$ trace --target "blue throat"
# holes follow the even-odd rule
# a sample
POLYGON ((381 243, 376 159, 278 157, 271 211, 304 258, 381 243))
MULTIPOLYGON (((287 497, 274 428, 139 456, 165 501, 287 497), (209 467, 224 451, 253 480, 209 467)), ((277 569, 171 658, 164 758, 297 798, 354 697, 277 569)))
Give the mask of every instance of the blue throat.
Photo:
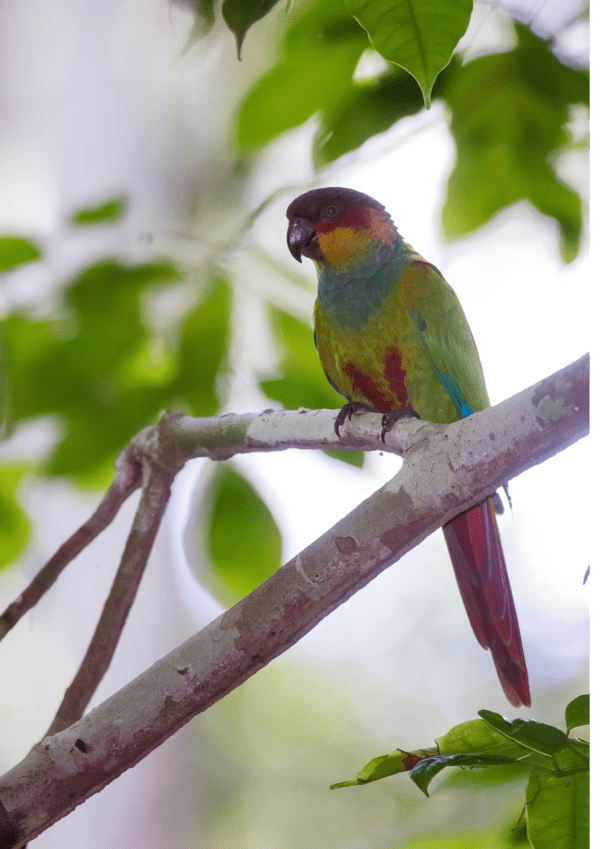
POLYGON ((395 246, 391 247, 384 243, 378 243, 373 254, 359 265, 345 270, 338 270, 329 266, 323 266, 316 263, 318 276, 318 301, 328 320, 343 329, 361 331, 365 330, 370 316, 381 307, 390 293, 396 286, 406 264, 408 252, 402 238, 398 236, 395 246))

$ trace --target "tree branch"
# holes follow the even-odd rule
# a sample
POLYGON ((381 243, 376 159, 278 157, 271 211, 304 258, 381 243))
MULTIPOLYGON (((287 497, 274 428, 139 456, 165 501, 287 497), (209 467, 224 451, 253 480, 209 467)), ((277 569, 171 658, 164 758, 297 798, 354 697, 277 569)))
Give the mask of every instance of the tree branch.
MULTIPOLYGON (((460 422, 445 426, 411 421, 400 423, 386 437, 386 448, 411 445, 398 475, 239 603, 69 728, 42 741, 0 780, 0 849, 12 849, 33 838, 140 760, 192 718, 232 690, 311 630, 321 619, 454 515, 477 503, 505 481, 536 465, 586 435, 589 428, 588 401, 589 363, 587 357, 504 402, 460 422)), ((272 414, 267 417, 226 419, 217 435, 211 430, 207 444, 203 421, 172 415, 161 422, 164 457, 182 459, 182 445, 195 456, 225 457, 240 451, 254 451, 261 440, 257 419, 281 432, 290 415, 272 414)), ((355 416, 341 444, 361 440, 365 421, 373 416, 355 416)), ((328 421, 326 432, 308 437, 315 442, 330 441, 333 416, 306 414, 312 423, 328 421)), ((159 441, 151 440, 150 451, 160 450, 159 441)))
POLYGON ((123 553, 120 565, 87 652, 72 682, 68 688, 56 715, 45 736, 49 736, 68 727, 82 716, 97 687, 109 666, 141 581, 161 521, 168 502, 175 472, 146 464, 144 471, 147 481, 143 486, 142 494, 123 553))

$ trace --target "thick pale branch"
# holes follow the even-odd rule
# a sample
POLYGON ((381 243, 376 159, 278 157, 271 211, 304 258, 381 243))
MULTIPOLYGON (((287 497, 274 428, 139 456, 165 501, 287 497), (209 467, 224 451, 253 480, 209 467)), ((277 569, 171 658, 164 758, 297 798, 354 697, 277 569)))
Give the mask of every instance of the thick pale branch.
MULTIPOLYGON (((10 849, 32 838, 144 757, 199 712, 206 709, 292 645, 336 607, 455 514, 471 506, 504 482, 578 440, 588 432, 588 364, 587 357, 496 407, 449 426, 404 422, 386 436, 391 446, 401 429, 413 434, 402 470, 387 484, 243 600, 90 713, 63 731, 45 739, 0 780, 0 848, 10 849)), ((189 419, 175 416, 161 424, 167 445, 184 426, 187 448, 197 456, 216 449, 202 444, 189 419)), ((254 450, 245 425, 228 449, 254 450)), ((358 415, 349 426, 350 434, 361 427, 358 415)), ((216 451, 223 451, 224 437, 216 451)))

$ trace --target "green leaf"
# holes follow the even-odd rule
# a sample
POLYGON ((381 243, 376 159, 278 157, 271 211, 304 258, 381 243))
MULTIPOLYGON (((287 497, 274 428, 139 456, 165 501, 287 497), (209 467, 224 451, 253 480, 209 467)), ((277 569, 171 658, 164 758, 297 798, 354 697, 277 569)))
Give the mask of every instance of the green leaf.
POLYGON ((590 697, 588 693, 577 697, 568 704, 565 711, 566 729, 569 731, 576 727, 590 724, 590 697))
POLYGON ((445 234, 452 239, 459 238, 482 226, 503 208, 522 200, 528 200, 541 212, 556 219, 560 228, 562 257, 567 263, 577 256, 582 226, 581 202, 578 194, 559 179, 555 167, 558 154, 570 142, 566 127, 570 114, 570 105, 589 102, 589 73, 566 67, 551 52, 551 45, 536 37, 525 27, 516 25, 519 42, 516 49, 508 53, 482 57, 469 62, 448 86, 446 97, 452 112, 451 128, 457 145, 457 161, 448 181, 447 198, 442 215, 445 234))
POLYGON ((445 756, 433 756, 422 759, 416 764, 410 772, 410 777, 426 796, 429 796, 428 787, 434 777, 443 769, 449 767, 466 767, 470 768, 495 766, 513 764, 515 759, 498 756, 475 754, 454 754, 445 756))
POLYGON ((589 849, 589 771, 581 768, 581 761, 574 752, 566 749, 560 753, 560 765, 565 774, 556 774, 540 769, 533 769, 526 790, 526 811, 528 834, 533 849, 589 849), (568 773, 570 767, 575 771, 568 773))
POLYGON ((71 217, 70 221, 73 226, 86 226, 105 223, 111 223, 120 219, 125 213, 127 206, 127 202, 126 198, 118 196, 110 199, 100 205, 83 208, 75 212, 71 217))
POLYGON ((172 382, 172 391, 176 399, 174 403, 177 408, 184 405, 193 416, 211 416, 216 414, 220 405, 218 393, 217 380, 218 374, 226 359, 228 348, 231 301, 231 291, 227 278, 220 272, 209 285, 205 297, 186 317, 181 329, 181 334, 177 356, 177 371, 172 382))
MULTIPOLYGON (((321 114, 321 128, 315 139, 313 157, 316 167, 321 167, 328 164, 348 152, 356 149, 368 139, 386 130, 403 117, 415 114, 422 109, 423 101, 421 89, 412 75, 400 68, 394 68, 372 79, 353 83, 345 99, 321 114)), ((432 94, 433 99, 443 94, 448 80, 458 71, 459 62, 456 58, 444 69, 436 80, 432 94)))
POLYGON ((20 507, 17 498, 17 491, 22 478, 29 467, 22 465, 0 467, 0 568, 10 565, 23 550, 29 537, 30 525, 26 515, 20 507))
POLYGON ((440 755, 445 755, 461 753, 478 753, 490 755, 498 755, 511 758, 523 758, 527 750, 520 744, 511 740, 506 736, 483 719, 466 721, 454 727, 444 736, 436 739, 440 755))
MULTIPOLYGON (((311 409, 334 409, 340 407, 340 397, 330 386, 325 377, 314 345, 313 332, 307 324, 272 306, 270 312, 274 335, 284 347, 284 355, 279 367, 279 378, 261 381, 260 386, 268 397, 280 403, 284 409, 306 408, 311 409)), ((364 464, 364 452, 333 450, 324 452, 335 459, 360 467, 364 464)))
POLYGON ((318 0, 291 25, 286 36, 284 55, 272 71, 267 73, 250 91, 241 104, 237 125, 237 144, 240 150, 245 151, 265 145, 282 132, 305 123, 316 111, 330 109, 344 100, 360 55, 369 44, 365 32, 348 13, 342 0, 318 0))
POLYGON ((412 770, 416 765, 427 753, 407 752, 399 749, 392 753, 377 757, 371 761, 352 779, 331 785, 329 789, 338 789, 343 787, 356 786, 375 781, 396 774, 412 770))
POLYGON ((222 8, 223 17, 229 28, 236 36, 238 59, 241 59, 241 47, 249 28, 268 13, 279 0, 224 0, 222 8))
POLYGON ((41 255, 39 248, 32 242, 21 237, 9 236, 0 236, 0 273, 7 272, 25 263, 40 259, 41 255))
POLYGON ((564 732, 555 727, 534 721, 517 719, 511 722, 506 721, 500 714, 485 710, 479 710, 479 715, 493 728, 505 736, 526 748, 550 757, 556 754, 567 745, 568 739, 564 732))
POLYGON ((228 603, 234 603, 245 596, 277 570, 281 563, 281 533, 271 513, 258 493, 250 483, 228 464, 219 469, 212 482, 210 495, 208 541, 218 598, 228 603))
POLYGON ((397 64, 407 70, 417 81, 421 89, 426 108, 430 108, 432 88, 437 75, 447 65, 458 42, 467 29, 472 10, 472 0, 346 0, 348 9, 366 30, 374 47, 384 58, 397 64))

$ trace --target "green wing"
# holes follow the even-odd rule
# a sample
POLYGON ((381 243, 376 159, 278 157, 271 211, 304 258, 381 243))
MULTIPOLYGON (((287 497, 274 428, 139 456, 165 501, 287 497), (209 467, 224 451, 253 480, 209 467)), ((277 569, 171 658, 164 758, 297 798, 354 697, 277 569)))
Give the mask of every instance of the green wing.
POLYGON ((490 406, 482 369, 476 345, 468 323, 456 294, 434 266, 419 258, 412 263, 418 273, 420 285, 413 290, 415 296, 408 297, 406 307, 409 318, 422 344, 422 349, 438 381, 450 397, 460 419, 490 406))

